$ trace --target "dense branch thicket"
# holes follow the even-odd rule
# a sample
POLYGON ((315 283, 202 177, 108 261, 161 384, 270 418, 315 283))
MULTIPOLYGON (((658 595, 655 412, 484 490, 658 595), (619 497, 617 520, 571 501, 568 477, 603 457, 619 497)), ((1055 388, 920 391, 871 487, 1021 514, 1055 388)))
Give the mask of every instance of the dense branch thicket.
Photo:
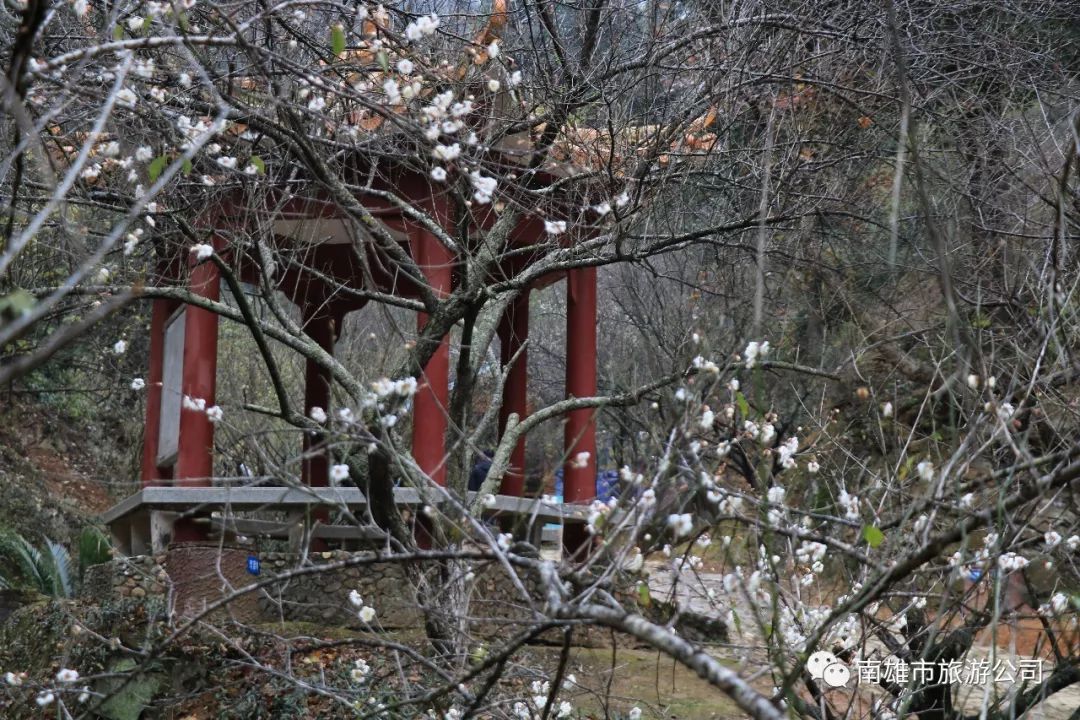
MULTIPOLYGON (((1080 392, 1077 224, 1079 7, 1055 0, 1004 2, 541 2, 121 2, 25 0, 0 7, 5 42, 0 167, 0 380, 11 390, 57 383, 93 387, 103 414, 139 416, 149 298, 171 298, 207 307, 222 316, 217 471, 232 477, 240 464, 283 485, 299 482, 301 434, 323 428, 340 478, 385 496, 399 483, 430 493, 433 548, 419 548, 402 512, 341 519, 389 531, 378 560, 403 563, 426 604, 425 640, 363 636, 409 670, 409 680, 373 705, 376 681, 364 661, 333 676, 272 667, 244 654, 241 635, 220 634, 253 669, 360 716, 562 717, 581 712, 563 655, 524 690, 515 673, 528 642, 602 627, 629 636, 700 675, 751 718, 1015 718, 1080 685, 1080 392), (598 408, 601 465, 620 470, 619 497, 590 508, 594 551, 584 564, 550 560, 481 522, 483 495, 497 489, 516 438, 529 437, 529 487, 551 493, 553 472, 563 464, 560 419, 573 407, 598 408), (600 397, 565 400, 561 285, 532 291, 530 414, 498 438, 495 420, 502 384, 496 323, 509 302, 545 278, 586 265, 600 267, 600 397), (415 298, 398 297, 373 282, 332 292, 368 304, 349 318, 333 358, 304 332, 299 310, 277 282, 304 267, 311 243, 272 241, 291 199, 320 197, 345 224, 351 250, 370 276, 396 272, 420 286, 415 298), (415 379, 444 334, 452 337, 448 489, 435 488, 407 451, 415 379), (463 628, 474 564, 488 561, 512 573, 530 620, 482 645, 463 628), (459 259, 458 284, 443 295, 376 215, 375 198, 432 231, 459 259), (1015 655, 1041 671, 1006 683, 895 670, 979 663, 1007 628, 1015 655), (306 359, 330 371, 337 412, 306 417, 301 396, 306 359), (192 257, 221 268, 222 299, 210 302, 169 278, 192 257), (668 600, 678 615, 704 616, 727 630, 723 647, 679 634, 676 622, 641 610, 668 600), (386 188, 412 171, 448 202, 438 213, 386 188), (495 449, 481 495, 470 508, 463 492, 477 452, 495 449), (510 234, 522 217, 542 218, 544 230, 525 251, 510 234), (831 687, 817 650, 852 669, 846 689, 831 687), (662 599, 649 575, 674 574, 670 596, 662 599), (674 602, 685 584, 707 589, 694 603, 674 602), (258 268, 259 283, 240 283, 240 263, 258 268)), ((106 693, 71 674, 22 679, 10 668, 10 707, 57 706, 60 718, 88 712, 106 693)), ((179 621, 160 637, 148 636, 139 661, 165 654, 193 627, 179 621)), ((364 623, 377 628, 377 611, 357 601, 364 623)))

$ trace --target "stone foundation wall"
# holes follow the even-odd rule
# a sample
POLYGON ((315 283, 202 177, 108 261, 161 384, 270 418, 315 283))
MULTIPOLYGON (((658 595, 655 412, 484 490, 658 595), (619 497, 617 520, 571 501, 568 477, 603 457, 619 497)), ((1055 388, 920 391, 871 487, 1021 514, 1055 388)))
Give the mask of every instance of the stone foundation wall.
POLYGON ((111 562, 90 566, 86 571, 82 586, 82 596, 87 599, 104 601, 110 598, 127 597, 142 598, 151 596, 164 597, 170 584, 170 579, 161 564, 164 558, 164 553, 153 556, 138 556, 116 559, 111 562))
POLYGON ((374 626, 390 629, 423 627, 425 607, 464 607, 463 598, 468 597, 468 616, 444 618, 446 622, 470 633, 497 634, 506 633, 509 625, 530 617, 529 604, 499 564, 455 567, 448 576, 435 576, 432 568, 423 573, 419 591, 401 563, 373 563, 288 576, 299 568, 373 556, 367 552, 334 551, 311 554, 305 567, 296 555, 287 553, 259 553, 260 573, 252 576, 246 567, 250 550, 212 545, 180 545, 157 555, 122 558, 88 569, 82 595, 102 603, 111 598, 160 597, 171 601, 173 610, 188 617, 237 588, 281 576, 280 580, 228 603, 228 612, 219 612, 215 618, 249 622, 288 620, 360 628, 364 626, 349 598, 354 589, 378 613, 374 626))
MULTIPOLYGON (((472 640, 508 638, 536 617, 531 607, 542 608, 535 582, 527 576, 512 580, 500 563, 462 563, 448 569, 433 564, 409 571, 400 563, 363 563, 349 567, 321 570, 318 566, 375 557, 369 552, 334 551, 311 554, 303 564, 295 554, 266 552, 255 554, 261 567, 258 576, 248 573, 247 562, 251 549, 207 545, 178 545, 159 555, 124 558, 89 568, 82 588, 85 598, 101 603, 123 598, 157 598, 178 614, 190 616, 233 590, 256 582, 267 583, 257 591, 245 594, 209 616, 212 621, 262 622, 301 621, 322 625, 366 629, 349 597, 354 589, 377 613, 371 627, 388 630, 424 628, 426 610, 448 634, 465 633, 472 640), (522 586, 531 597, 523 598, 522 586)), ((655 600, 637 611, 662 625, 670 620, 686 638, 703 642, 725 641, 727 632, 720 620, 676 613, 674 606, 655 600)), ((575 646, 610 647, 611 633, 599 627, 578 627, 573 637, 575 646)), ((636 593, 614 592, 626 607, 637 606, 636 593)), ((561 644, 562 632, 554 629, 536 640, 561 644)), ((619 643, 633 642, 624 637, 619 643)))

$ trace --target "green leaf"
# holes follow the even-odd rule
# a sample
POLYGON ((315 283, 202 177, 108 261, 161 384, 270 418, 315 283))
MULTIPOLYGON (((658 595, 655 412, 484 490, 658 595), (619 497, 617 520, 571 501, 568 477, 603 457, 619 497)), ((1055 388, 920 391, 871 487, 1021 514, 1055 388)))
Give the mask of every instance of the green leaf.
POLYGON ((885 538, 883 532, 877 527, 873 525, 865 525, 862 529, 862 535, 871 548, 876 548, 881 545, 885 538))
POLYGON ((124 32, 123 28, 121 24, 114 25, 112 36, 115 41, 119 41, 123 39, 124 32))
POLYGON ((346 45, 346 40, 343 28, 340 24, 335 24, 331 29, 331 48, 334 55, 337 56, 344 52, 346 45))
POLYGON ((150 182, 155 182, 165 168, 169 158, 164 154, 155 158, 149 165, 148 170, 149 178, 150 182))
MULTIPOLYGON (((0 297, 0 319, 7 318, 14 319, 22 316, 30 312, 36 301, 33 295, 23 289, 18 289, 11 293, 5 297, 0 297)), ((4 324, 0 321, 0 325, 4 324)))
POLYGON ((648 607, 651 605, 651 594, 647 583, 643 582, 639 582, 637 585, 638 595, 638 600, 641 606, 648 607))
POLYGON ((190 174, 193 170, 193 166, 191 160, 187 158, 184 158, 182 166, 182 173, 186 176, 190 174))
POLYGON ((265 164, 261 157, 256 155, 252 155, 249 159, 249 162, 257 168, 259 174, 265 174, 265 164))
POLYGON ((380 51, 377 55, 377 61, 383 72, 389 72, 389 57, 385 51, 380 51))
POLYGON ((749 406, 747 400, 742 392, 736 392, 736 404, 742 418, 749 418, 749 406))

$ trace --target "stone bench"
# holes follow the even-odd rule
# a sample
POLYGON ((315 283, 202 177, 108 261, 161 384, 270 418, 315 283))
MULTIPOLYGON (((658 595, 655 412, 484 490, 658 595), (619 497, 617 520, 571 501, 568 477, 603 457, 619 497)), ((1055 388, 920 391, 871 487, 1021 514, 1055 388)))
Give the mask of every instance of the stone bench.
MULTIPOLYGON (((138 555, 161 551, 173 522, 183 517, 209 524, 208 530, 224 534, 296 539, 306 536, 338 541, 378 541, 385 536, 374 526, 330 525, 310 521, 316 508, 342 508, 359 517, 366 516, 368 501, 362 491, 355 487, 220 486, 215 487, 147 486, 119 502, 100 517, 109 528, 117 551, 125 555, 138 555), (239 517, 235 513, 268 513, 285 514, 285 520, 239 517)), ((539 499, 497 495, 493 505, 483 510, 484 517, 516 516, 528 530, 534 546, 556 534, 544 525, 583 524, 586 520, 589 508, 583 505, 551 503, 539 499)), ((425 502, 416 488, 398 487, 394 493, 396 504, 416 510, 422 504, 448 506, 449 499, 433 490, 425 502)), ((467 501, 471 503, 477 494, 469 492, 467 501)))

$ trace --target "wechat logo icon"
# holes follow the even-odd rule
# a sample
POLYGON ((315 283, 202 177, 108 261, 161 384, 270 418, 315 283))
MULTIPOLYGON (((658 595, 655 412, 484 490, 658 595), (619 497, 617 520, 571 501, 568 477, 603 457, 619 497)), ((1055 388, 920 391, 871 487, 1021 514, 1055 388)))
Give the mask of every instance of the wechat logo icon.
POLYGON ((807 667, 813 679, 822 681, 826 685, 832 688, 844 687, 849 681, 851 676, 849 668, 832 653, 827 651, 817 651, 810 656, 807 663, 807 667))

